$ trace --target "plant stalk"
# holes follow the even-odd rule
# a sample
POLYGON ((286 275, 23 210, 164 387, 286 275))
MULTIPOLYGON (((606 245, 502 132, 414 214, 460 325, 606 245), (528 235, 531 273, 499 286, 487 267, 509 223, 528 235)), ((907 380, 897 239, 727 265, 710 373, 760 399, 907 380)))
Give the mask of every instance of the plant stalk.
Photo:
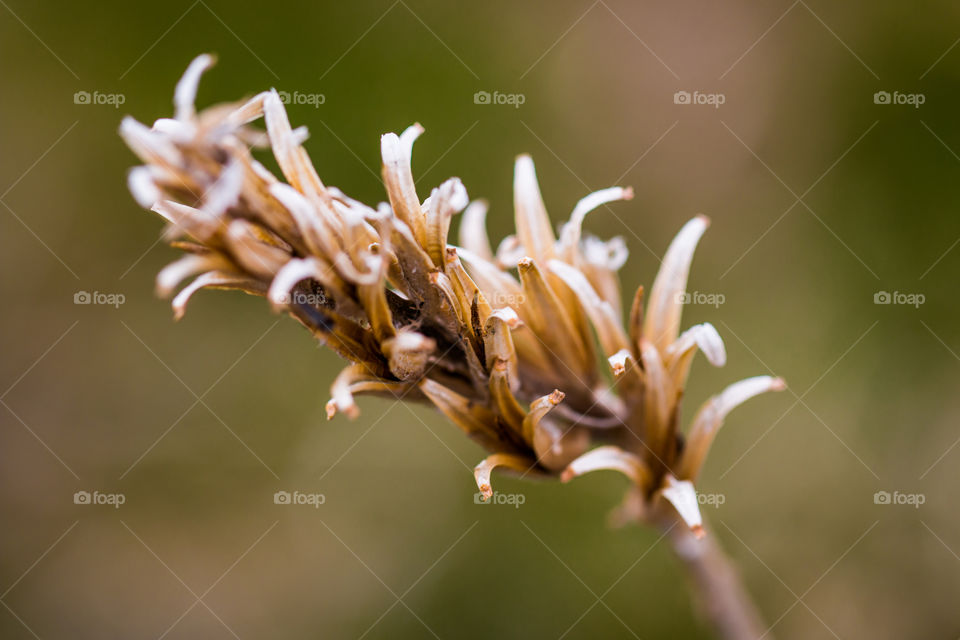
POLYGON ((681 523, 666 530, 675 554, 680 560, 686 571, 697 609, 722 640, 757 640, 771 637, 751 597, 744 586, 737 569, 718 544, 711 532, 699 539, 681 523))

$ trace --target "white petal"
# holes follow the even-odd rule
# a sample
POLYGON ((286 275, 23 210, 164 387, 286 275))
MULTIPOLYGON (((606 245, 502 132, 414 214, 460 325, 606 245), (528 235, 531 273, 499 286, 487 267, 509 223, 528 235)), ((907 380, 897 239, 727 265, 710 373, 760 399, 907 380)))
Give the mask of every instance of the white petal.
POLYGON ((488 204, 485 200, 475 200, 465 209, 461 217, 459 232, 459 242, 461 246, 487 261, 493 262, 493 257, 486 229, 485 222, 488 204))
POLYGON ((613 271, 618 271, 625 263, 629 255, 625 240, 620 236, 616 236, 604 241, 592 235, 585 235, 581 244, 581 253, 588 263, 613 271))
POLYGON ((670 355, 678 356, 695 347, 699 347, 709 362, 716 367, 723 367, 726 362, 726 355, 724 343, 712 323, 705 323, 691 327, 685 331, 670 348, 670 355))
POLYGON ((723 420, 730 411, 752 397, 768 391, 779 391, 786 388, 784 381, 780 378, 769 376, 757 376, 740 381, 729 386, 716 398, 715 410, 719 419, 723 420))
POLYGON ((564 282, 571 289, 578 299, 583 310, 587 315, 593 325, 605 354, 610 355, 629 348, 629 342, 613 309, 609 303, 601 299, 583 273, 576 268, 559 260, 550 260, 547 267, 564 282))
POLYGON ((383 167, 384 180, 392 206, 398 217, 409 226, 418 242, 425 243, 426 230, 420 202, 417 195, 411 167, 413 142, 425 131, 418 123, 407 128, 399 137, 392 132, 381 136, 381 152, 383 167))
POLYGON ((489 500, 493 493, 490 479, 493 469, 500 466, 504 466, 512 469, 516 471, 525 472, 532 469, 536 464, 535 462, 526 457, 517 455, 500 453, 491 455, 479 463, 474 469, 475 480, 482 496, 484 500, 489 500))
POLYGON ((608 358, 608 362, 615 378, 618 378, 624 374, 632 364, 633 359, 631 351, 625 348, 619 351, 608 358))
POLYGON ((140 158, 146 162, 164 167, 179 167, 180 159, 180 153, 168 137, 147 127, 131 117, 127 116, 122 119, 120 127, 120 135, 126 143, 140 158))
POLYGON ((244 173, 242 163, 232 158, 221 172, 215 183, 208 189, 202 207, 203 211, 215 217, 219 217, 225 214, 229 208, 235 205, 239 199, 243 187, 244 173))
POLYGON ((174 97, 175 112, 177 120, 186 121, 191 120, 195 114, 194 104, 200 79, 203 73, 215 64, 215 58, 208 54, 202 54, 192 61, 176 86, 174 97))
POLYGON ((701 406, 693 420, 685 446, 680 460, 678 476, 685 479, 696 479, 699 473, 711 445, 726 416, 735 408, 750 398, 765 392, 782 390, 787 387, 782 379, 769 376, 758 376, 734 383, 719 394, 711 398, 701 406))
POLYGON ((301 281, 308 278, 315 278, 322 281, 324 279, 319 277, 323 266, 314 258, 305 258, 303 259, 293 259, 287 262, 279 271, 274 278, 270 286, 267 297, 275 308, 289 304, 291 300, 290 291, 301 281))
POLYGON ((134 198, 140 206, 149 209, 158 201, 162 198, 162 194, 154 181, 151 169, 147 166, 142 166, 131 169, 128 175, 128 187, 134 198))
POLYGON ((651 291, 645 317, 644 336, 655 344, 661 353, 665 354, 667 349, 676 339, 678 335, 683 304, 683 294, 686 289, 688 274, 694 251, 699 240, 708 226, 708 219, 704 216, 698 216, 685 224, 667 250, 651 291))
POLYGON ((157 296, 166 297, 185 279, 194 275, 227 266, 226 260, 215 254, 199 255, 189 254, 164 267, 158 274, 156 278, 157 296))
POLYGON ((260 284, 248 278, 212 271, 199 276, 186 287, 179 292, 172 302, 175 320, 180 320, 185 313, 186 305, 194 293, 205 287, 234 288, 262 291, 260 284))
POLYGON ((622 473, 632 480, 636 485, 643 485, 649 481, 650 473, 646 463, 639 457, 618 447, 609 445, 596 448, 582 455, 569 464, 561 475, 561 481, 566 482, 575 477, 597 470, 613 470, 622 473))
POLYGON ((517 236, 529 255, 539 262, 543 262, 553 257, 555 240, 553 230, 543 202, 532 159, 527 155, 521 155, 516 158, 514 180, 514 201, 517 236))
POLYGON ((611 187, 590 194, 580 200, 574 209, 568 222, 563 228, 560 241, 561 254, 564 259, 570 261, 574 256, 574 252, 579 244, 582 231, 582 227, 586 214, 607 203, 619 200, 631 200, 634 194, 632 188, 611 187))
POLYGON ((665 479, 665 485, 659 492, 661 496, 672 504, 681 518, 690 528, 697 537, 702 537, 705 533, 696 492, 693 484, 688 481, 678 481, 673 476, 668 474, 665 479))

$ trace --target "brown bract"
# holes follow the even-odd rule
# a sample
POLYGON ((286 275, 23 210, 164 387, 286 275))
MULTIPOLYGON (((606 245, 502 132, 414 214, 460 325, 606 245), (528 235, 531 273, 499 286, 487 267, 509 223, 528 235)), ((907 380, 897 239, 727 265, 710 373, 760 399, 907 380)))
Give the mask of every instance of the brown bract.
POLYGON ((195 278, 173 298, 174 313, 179 319, 193 293, 202 288, 236 289, 268 298, 273 308, 291 315, 350 363, 334 380, 327 415, 357 416, 356 396, 367 394, 431 403, 491 454, 474 470, 481 493, 491 495, 490 474, 495 467, 568 479, 604 468, 621 472, 632 482, 622 513, 638 520, 678 516, 697 533, 702 527, 693 483, 726 413, 753 395, 784 388, 781 380, 763 375, 736 383, 703 404, 685 433, 679 425, 680 401, 694 354, 701 350, 712 365, 723 366, 726 357, 722 340, 709 322, 680 332, 683 297, 694 249, 709 223, 702 215, 690 220, 671 243, 645 303, 639 289, 624 327, 618 271, 627 257, 622 239, 605 242, 583 233, 584 216, 598 206, 633 197, 630 188, 612 187, 584 197, 556 236, 543 202, 531 158, 517 158, 514 181, 515 231, 494 252, 485 232, 486 203, 470 200, 459 178, 450 178, 421 201, 411 171, 412 147, 423 130, 417 123, 398 135, 389 132, 381 138, 382 172, 389 202, 370 207, 321 182, 303 146, 307 130, 291 126, 277 91, 264 92, 242 104, 214 106, 197 113, 193 105, 200 76, 214 61, 206 54, 193 61, 175 90, 175 117, 145 126, 128 117, 120 126, 123 139, 145 164, 130 171, 129 186, 136 200, 168 221, 167 237, 186 255, 162 270, 157 279, 158 292, 171 295, 185 279, 195 278), (250 148, 269 145, 284 177, 279 180, 254 158, 250 148), (447 243, 452 218, 462 212, 459 247, 447 243), (250 125, 262 117, 267 134, 250 125))

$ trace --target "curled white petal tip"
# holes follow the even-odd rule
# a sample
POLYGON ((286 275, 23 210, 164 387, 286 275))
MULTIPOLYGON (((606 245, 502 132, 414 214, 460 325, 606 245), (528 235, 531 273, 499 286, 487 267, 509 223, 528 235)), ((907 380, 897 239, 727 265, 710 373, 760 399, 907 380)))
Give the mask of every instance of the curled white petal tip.
POLYGON ((176 86, 174 94, 174 103, 177 120, 186 120, 192 118, 195 113, 194 104, 200 79, 203 73, 215 64, 216 60, 212 54, 201 54, 192 61, 176 86))
POLYGON ((598 447, 578 457, 565 468, 561 474, 560 478, 562 482, 568 482, 578 476, 591 472, 601 470, 613 470, 624 474, 636 484, 641 485, 649 478, 649 471, 645 462, 637 456, 612 445, 598 447))
POLYGON ((717 398, 717 406, 719 414, 725 417, 727 413, 747 400, 759 394, 771 391, 781 391, 786 389, 786 384, 782 378, 764 375, 741 380, 727 387, 717 398))
POLYGON ((325 408, 327 420, 331 420, 340 412, 344 413, 350 420, 354 420, 359 417, 360 413, 359 407, 354 403, 352 401, 343 407, 335 400, 331 398, 326 404, 325 408))
POLYGON ((626 372, 627 366, 632 358, 631 352, 627 349, 622 349, 607 359, 615 378, 618 378, 626 372))
POLYGON ((668 475, 665 480, 665 485, 660 491, 661 496, 671 503, 680 517, 691 530, 697 538, 702 538, 705 534, 696 491, 693 484, 688 480, 678 481, 672 475, 668 475))
POLYGON ((425 130, 419 123, 415 123, 407 128, 399 135, 391 132, 381 135, 381 152, 384 163, 389 164, 394 164, 402 162, 409 163, 411 159, 413 143, 425 130))
POLYGON ((182 281, 191 276, 206 272, 213 271, 222 266, 225 261, 212 255, 198 255, 188 254, 167 265, 159 271, 156 280, 156 292, 159 297, 168 297, 182 281))
POLYGON ((154 204, 162 198, 162 194, 153 179, 150 169, 145 166, 132 168, 128 174, 128 187, 136 202, 142 207, 148 209, 152 208, 154 204))
POLYGON ((276 310, 290 303, 292 299, 290 293, 293 288, 301 281, 310 277, 314 277, 318 274, 319 266, 314 259, 307 258, 303 259, 294 258, 287 262, 274 277, 267 294, 268 299, 276 310))
POLYGON ((699 325, 695 325, 683 333, 671 347, 670 351, 676 354, 682 354, 697 345, 711 364, 717 367, 725 366, 727 357, 724 343, 716 329, 711 323, 707 322, 699 325))
POLYGON ((179 292, 174 298, 171 304, 174 312, 174 318, 177 322, 182 318, 186 310, 186 306, 193 294, 203 288, 210 287, 236 287, 248 282, 241 278, 216 271, 209 271, 201 275, 196 278, 179 292))
POLYGON ((582 225, 587 214, 601 206, 619 200, 630 200, 635 196, 632 187, 610 187, 589 194, 580 200, 575 207, 568 222, 563 228, 561 235, 561 243, 567 258, 572 258, 571 254, 579 243, 582 232, 582 225))
POLYGON ((418 137, 425 132, 425 128, 419 123, 415 122, 404 130, 400 137, 401 140, 405 141, 409 140, 410 144, 418 137))
POLYGON ((507 306, 493 310, 490 315, 490 316, 502 321, 511 329, 517 328, 523 324, 522 321, 516 311, 511 307, 507 306))
POLYGON ((474 475, 477 486, 484 501, 489 500, 493 494, 491 482, 491 474, 494 469, 501 466, 525 473, 537 464, 525 457, 513 454, 500 453, 489 456, 474 467, 474 475))

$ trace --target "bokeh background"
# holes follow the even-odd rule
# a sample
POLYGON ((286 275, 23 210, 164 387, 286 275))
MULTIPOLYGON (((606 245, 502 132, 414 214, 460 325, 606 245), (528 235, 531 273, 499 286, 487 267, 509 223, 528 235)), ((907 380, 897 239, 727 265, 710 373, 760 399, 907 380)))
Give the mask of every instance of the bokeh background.
POLYGON ((483 454, 430 409, 365 399, 359 420, 323 418, 328 386, 342 364, 291 321, 271 314, 263 300, 221 291, 200 294, 180 324, 153 294, 153 275, 176 254, 159 242, 160 220, 135 206, 124 184, 134 158, 115 134, 123 114, 148 122, 170 114, 173 85, 195 54, 214 51, 220 63, 201 83, 200 105, 238 99, 267 88, 323 96, 323 104, 290 105, 291 120, 312 132, 307 146, 325 181, 370 204, 381 200, 378 135, 420 121, 428 130, 415 147, 414 168, 422 193, 451 175, 461 176, 472 196, 490 199, 490 235, 498 241, 512 226, 512 161, 522 151, 534 155, 548 208, 559 222, 587 192, 614 184, 633 185, 637 198, 594 214, 587 225, 600 236, 623 235, 632 253, 622 275, 627 288, 650 284, 669 240, 687 219, 702 211, 713 221, 694 262, 689 289, 725 302, 687 306, 685 324, 710 320, 726 339, 730 363, 720 371, 696 362, 687 407, 743 376, 774 372, 786 378, 791 391, 758 399, 731 414, 706 467, 700 490, 725 497, 722 505, 703 507, 715 534, 736 560, 775 636, 791 638, 956 638, 960 633, 960 517, 956 508, 960 458, 960 306, 955 288, 960 261, 960 94, 960 7, 951 2, 722 2, 633 3, 626 0, 453 3, 428 0, 239 3, 216 0, 69 3, 2 0, 0 4, 0 401, 0 636, 7 638, 424 638, 705 638, 670 550, 652 531, 606 526, 626 483, 616 474, 598 474, 564 485, 499 478, 498 490, 525 496, 522 507, 475 505, 471 468, 483 454), (275 505, 272 495, 279 490, 324 494, 321 507, 275 505), (77 491, 124 495, 123 506, 74 504, 77 491), (677 91, 723 94, 723 105, 675 104, 677 91), (122 306, 74 304, 80 291, 123 295, 122 306), (475 103, 478 91, 523 95, 522 106, 475 103), (922 96, 923 105, 875 103, 877 91, 922 96), (913 296, 923 304, 874 304, 879 291, 913 296), (875 504, 883 490, 924 504, 875 504))

